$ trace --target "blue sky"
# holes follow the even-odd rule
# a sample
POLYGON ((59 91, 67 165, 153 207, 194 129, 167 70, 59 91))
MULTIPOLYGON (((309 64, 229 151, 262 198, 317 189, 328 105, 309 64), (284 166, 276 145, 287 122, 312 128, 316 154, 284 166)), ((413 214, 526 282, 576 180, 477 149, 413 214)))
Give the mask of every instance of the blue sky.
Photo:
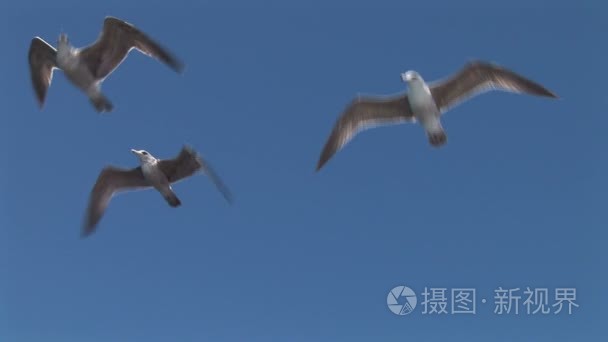
POLYGON ((3 3, 0 36, 4 47, 0 136, 0 292, 0 341, 357 341, 409 339, 487 341, 600 339, 605 321, 607 191, 605 61, 606 5, 599 2, 512 2, 492 6, 483 1, 416 5, 402 2, 248 3, 150 1, 146 7, 110 0, 94 7, 80 1, 3 3), (543 84, 562 97, 558 101, 504 93, 485 94, 455 108, 443 118, 449 141, 443 149, 431 148, 420 126, 401 125, 362 132, 318 173, 314 172, 319 153, 339 113, 357 93, 388 94, 404 90, 399 74, 414 68, 429 82, 455 72, 471 59, 494 61, 543 84), (30 39, 37 35, 54 44, 62 29, 78 47, 96 39, 106 14, 131 22, 168 47, 188 65, 183 76, 135 51, 105 82, 103 90, 116 106, 110 115, 97 115, 85 97, 56 71, 44 110, 37 110, 26 60, 30 39), (159 158, 172 158, 186 142, 207 158, 235 194, 235 203, 230 207, 205 176, 194 177, 175 186, 183 206, 173 210, 153 190, 115 196, 94 235, 81 241, 78 234, 91 188, 104 165, 135 167, 138 162, 128 149, 146 149, 159 158), (576 288, 578 308, 570 315, 494 315, 493 290, 499 288, 576 288), (423 315, 420 304, 423 287, 476 288, 477 315, 423 315), (396 316, 385 305, 388 291, 403 284, 417 292, 419 306, 408 316, 396 316))

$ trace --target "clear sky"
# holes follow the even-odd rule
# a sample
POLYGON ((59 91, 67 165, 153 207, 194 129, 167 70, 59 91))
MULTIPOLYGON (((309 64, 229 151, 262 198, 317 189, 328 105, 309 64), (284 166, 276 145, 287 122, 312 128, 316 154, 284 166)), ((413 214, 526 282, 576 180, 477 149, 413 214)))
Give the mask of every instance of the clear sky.
POLYGON ((0 342, 211 341, 463 341, 552 341, 597 340, 606 335, 606 245, 607 209, 606 59, 607 5, 600 1, 505 2, 493 6, 486 1, 411 3, 407 1, 278 2, 166 1, 125 2, 114 0, 95 5, 82 1, 5 1, 0 4, 2 53, 0 140, 0 342), (314 172, 319 153, 338 115, 356 94, 390 94, 405 90, 399 74, 413 68, 429 82, 449 75, 473 59, 491 60, 541 83, 562 97, 558 100, 494 92, 460 105, 443 117, 449 143, 439 150, 430 147, 421 126, 403 125, 363 131, 318 173, 314 172), (66 32, 74 45, 85 46, 97 38, 106 14, 131 22, 167 47, 187 64, 182 76, 156 61, 134 51, 102 86, 116 109, 109 115, 98 115, 85 97, 56 70, 43 111, 36 106, 26 58, 31 38, 38 36, 55 45, 59 32, 66 32), (89 193, 101 169, 108 164, 134 168, 138 162, 129 149, 145 149, 160 158, 174 157, 186 142, 207 158, 234 193, 236 202, 229 206, 205 176, 193 177, 173 187, 184 205, 174 210, 153 190, 115 196, 95 234, 84 240, 79 235, 89 193), (494 314, 494 290, 498 288, 548 288, 552 305, 556 288, 576 288, 577 299, 572 314, 527 315, 520 301, 519 314, 494 314), (476 314, 423 314, 423 288, 476 288, 476 314), (418 306, 409 315, 395 316, 387 306, 387 293, 400 284, 410 287, 418 296, 418 306))

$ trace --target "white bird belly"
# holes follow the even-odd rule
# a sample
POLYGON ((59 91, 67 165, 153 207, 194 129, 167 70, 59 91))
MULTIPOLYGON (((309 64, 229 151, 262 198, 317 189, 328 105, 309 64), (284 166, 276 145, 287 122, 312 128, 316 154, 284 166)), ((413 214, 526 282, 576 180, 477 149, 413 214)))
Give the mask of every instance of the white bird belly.
POLYGON ((65 72, 73 72, 77 70, 80 63, 80 61, 77 54, 73 52, 68 48, 64 48, 60 46, 57 51, 57 56, 56 60, 57 62, 57 66, 65 72))
POLYGON ((151 163, 147 162, 143 163, 142 162, 141 169, 142 167, 142 172, 144 176, 147 180, 152 180, 157 172, 158 172, 157 167, 157 166, 151 163))
POLYGON ((419 85, 415 86, 410 86, 408 97, 412 111, 417 120, 427 131, 432 130, 438 127, 441 127, 440 118, 441 114, 433 98, 429 88, 425 85, 419 85))
POLYGON ((165 175, 158 167, 156 163, 143 163, 142 168, 142 172, 146 180, 153 186, 157 189, 167 187, 169 183, 165 175))
POLYGON ((98 89, 95 78, 91 73, 86 64, 82 63, 78 55, 70 52, 58 51, 57 56, 57 66, 62 69, 67 78, 76 86, 84 91, 89 95, 95 95, 98 93, 98 89))

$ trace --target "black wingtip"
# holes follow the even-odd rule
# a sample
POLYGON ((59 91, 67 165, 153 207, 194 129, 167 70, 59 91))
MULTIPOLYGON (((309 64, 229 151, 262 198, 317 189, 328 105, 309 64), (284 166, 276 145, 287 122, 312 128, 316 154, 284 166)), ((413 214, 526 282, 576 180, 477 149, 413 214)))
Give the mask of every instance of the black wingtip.
POLYGON ((230 193, 225 194, 227 193, 223 194, 225 196, 223 196, 229 205, 233 205, 234 203, 234 198, 232 194, 230 193))
MULTIPOLYGON (((159 56, 158 59, 165 64, 172 70, 176 73, 181 74, 183 74, 185 70, 186 66, 182 61, 166 49, 167 48, 162 47, 163 51, 164 49, 163 55, 159 56)), ((156 43, 156 44, 160 46, 160 44, 156 43)))
POLYGON ((96 229, 100 220, 101 219, 96 219, 92 218, 87 215, 83 220, 82 222, 80 236, 81 239, 84 239, 95 233, 97 229, 96 229))
POLYGON ((84 239, 90 236, 94 231, 94 227, 90 227, 85 226, 82 230, 80 235, 80 239, 84 239))
POLYGON ((186 65, 180 62, 178 62, 173 65, 172 64, 172 69, 177 73, 181 75, 182 74, 184 74, 186 67, 186 65))
POLYGON ((559 96, 551 91, 535 83, 533 83, 536 89, 532 92, 531 93, 538 96, 546 97, 550 98, 559 99, 559 96))
POLYGON ((316 167, 315 172, 316 173, 318 173, 320 171, 324 164, 323 162, 319 161, 316 167))
POLYGON ((217 187, 224 198, 229 205, 233 205, 234 201, 234 196, 231 190, 214 174, 211 176, 213 177, 217 187))
POLYGON ((319 172, 331 158, 334 154, 327 151, 329 150, 328 144, 326 144, 323 149, 319 158, 316 169, 316 172, 319 172))

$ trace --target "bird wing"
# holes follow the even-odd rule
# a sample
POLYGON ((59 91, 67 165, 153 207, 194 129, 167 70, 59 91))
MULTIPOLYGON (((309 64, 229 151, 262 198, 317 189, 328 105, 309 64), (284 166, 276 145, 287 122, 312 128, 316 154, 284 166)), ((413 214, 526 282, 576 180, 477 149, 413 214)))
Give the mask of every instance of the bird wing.
POLYGON ((484 92, 492 90, 499 90, 520 93, 525 93, 538 96, 543 96, 556 98, 556 95, 542 86, 514 72, 494 64, 477 61, 469 63, 454 75, 431 86, 431 92, 434 99, 441 111, 444 112, 469 98, 484 92))
POLYGON ((39 37, 36 37, 32 39, 29 50, 28 57, 32 84, 40 107, 44 105, 47 90, 51 82, 54 68, 56 68, 56 49, 39 37))
POLYGON ((144 33, 131 24, 113 17, 105 17, 104 24, 100 36, 95 43, 81 50, 80 55, 82 59, 88 66, 93 75, 98 79, 103 79, 109 75, 126 57, 132 48, 134 48, 147 55, 155 58, 163 62, 177 72, 183 71, 183 64, 175 57, 164 48, 150 38, 144 33))
POLYGON ((343 112, 337 121, 321 153, 317 166, 317 171, 338 151, 352 139, 360 131, 381 125, 396 124, 415 121, 415 119, 408 100, 407 94, 402 94, 398 96, 384 97, 360 97, 352 101, 343 112))
POLYGON ((232 196, 230 191, 208 163, 189 146, 184 146, 177 157, 171 159, 159 160, 158 164, 163 173, 164 173, 171 184, 193 175, 200 170, 204 172, 209 177, 229 203, 232 201, 232 196))
POLYGON ((103 215, 110 200, 115 193, 122 191, 140 189, 150 187, 149 183, 145 179, 142 172, 141 167, 130 169, 125 169, 109 166, 102 170, 91 192, 87 213, 82 233, 83 237, 87 236, 93 233, 97 224, 103 215))

